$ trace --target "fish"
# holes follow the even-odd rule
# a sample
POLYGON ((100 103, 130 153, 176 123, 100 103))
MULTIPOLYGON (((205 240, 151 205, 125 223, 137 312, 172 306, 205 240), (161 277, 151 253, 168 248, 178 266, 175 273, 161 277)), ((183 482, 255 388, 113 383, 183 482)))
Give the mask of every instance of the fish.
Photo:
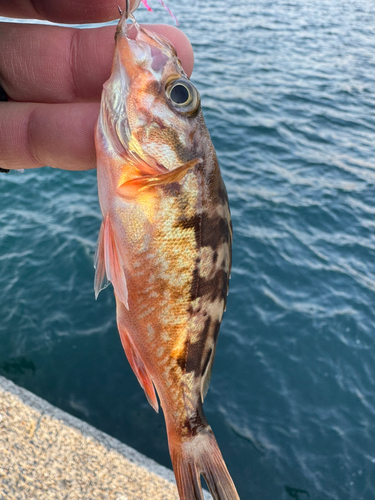
POLYGON ((215 500, 240 500, 212 430, 203 412, 203 403, 210 380, 219 330, 226 304, 231 266, 232 228, 227 192, 221 174, 216 154, 202 114, 199 93, 187 76, 173 46, 164 38, 138 25, 127 3, 127 8, 121 15, 115 35, 115 50, 111 75, 103 87, 100 110, 95 136, 99 201, 103 217, 95 257, 95 296, 111 282, 114 289, 118 330, 126 356, 151 406, 158 412, 160 402, 165 418, 169 448, 180 500, 204 500, 199 477, 203 476, 215 500), (129 17, 133 24, 126 23, 129 17))

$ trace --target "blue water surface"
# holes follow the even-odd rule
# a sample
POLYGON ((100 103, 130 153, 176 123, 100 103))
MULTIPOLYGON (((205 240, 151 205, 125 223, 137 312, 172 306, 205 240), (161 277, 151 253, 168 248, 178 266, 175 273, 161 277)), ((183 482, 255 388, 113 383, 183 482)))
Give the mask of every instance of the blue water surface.
MULTIPOLYGON (((242 500, 373 500, 375 496, 375 154, 375 6, 368 0, 279 0, 255 2, 240 0, 231 5, 225 0, 170 0, 170 4, 194 47, 196 62, 192 79, 200 90, 205 118, 220 160, 230 199, 234 231, 233 269, 227 310, 220 333, 214 371, 204 407, 242 500)), ((98 204, 95 172, 64 172, 48 168, 0 176, 0 373, 63 409, 83 419, 165 465, 170 466, 163 416, 152 411, 126 360, 117 332, 112 288, 105 289, 95 303, 93 291, 93 258, 101 217, 98 204)), ((156 5, 154 15, 140 9, 139 21, 169 22, 167 14, 156 5)))

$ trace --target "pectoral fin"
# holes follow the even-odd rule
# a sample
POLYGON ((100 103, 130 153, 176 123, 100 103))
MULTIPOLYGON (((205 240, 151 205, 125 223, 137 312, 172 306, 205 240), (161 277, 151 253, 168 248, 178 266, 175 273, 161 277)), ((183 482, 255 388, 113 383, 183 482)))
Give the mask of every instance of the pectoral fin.
POLYGON ((116 244, 115 238, 108 214, 103 221, 100 231, 95 259, 95 266, 96 270, 95 279, 95 293, 97 298, 100 291, 107 286, 107 280, 112 282, 116 296, 128 309, 128 292, 127 288, 124 263, 120 253, 116 244))
POLYGON ((144 160, 134 151, 129 151, 128 154, 131 162, 135 165, 142 175, 148 175, 152 176, 160 174, 170 172, 166 168, 160 165, 156 164, 156 162, 149 159, 149 162, 144 160))
POLYGON ((124 183, 117 188, 117 193, 126 198, 135 198, 138 193, 155 186, 164 185, 180 181, 186 174, 190 170, 203 161, 200 157, 189 162, 173 170, 164 172, 156 175, 145 175, 130 180, 124 183))

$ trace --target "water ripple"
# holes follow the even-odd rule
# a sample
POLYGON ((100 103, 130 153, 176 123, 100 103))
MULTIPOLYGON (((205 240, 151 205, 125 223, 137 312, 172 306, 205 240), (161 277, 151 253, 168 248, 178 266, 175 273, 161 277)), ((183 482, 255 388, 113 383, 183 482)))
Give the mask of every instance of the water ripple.
MULTIPOLYGON (((193 80, 201 92, 204 114, 219 157, 230 197, 234 231, 233 267, 228 305, 221 331, 211 386, 204 407, 242 498, 269 500, 307 497, 331 500, 372 500, 375 495, 375 397, 374 331, 375 275, 375 164, 374 160, 375 106, 375 13, 372 3, 353 0, 307 2, 284 0, 228 3, 217 0, 182 0, 173 8, 197 55, 193 80)), ((149 409, 122 352, 116 328, 113 291, 104 290, 95 303, 93 293, 93 258, 100 221, 94 172, 70 173, 45 169, 0 177, 0 371, 10 366, 34 366, 34 370, 19 369, 4 374, 65 409, 112 434, 164 464, 170 465, 162 420, 149 409)), ((165 22, 165 12, 157 7, 151 21, 165 22)), ((150 15, 143 9, 139 19, 150 23, 150 15)))

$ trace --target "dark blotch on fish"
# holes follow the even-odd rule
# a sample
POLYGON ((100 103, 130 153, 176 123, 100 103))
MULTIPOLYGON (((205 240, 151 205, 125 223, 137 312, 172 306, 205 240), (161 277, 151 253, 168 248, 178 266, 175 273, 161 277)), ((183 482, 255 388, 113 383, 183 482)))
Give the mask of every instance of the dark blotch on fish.
POLYGON ((185 229, 189 229, 193 228, 195 232, 196 243, 198 248, 210 246, 213 250, 217 250, 221 243, 230 242, 231 238, 231 226, 228 220, 220 216, 216 216, 210 217, 208 213, 196 215, 188 219, 181 219, 176 225, 177 228, 185 229))
POLYGON ((202 247, 209 246, 214 250, 217 250, 221 243, 229 242, 231 237, 230 232, 228 220, 223 218, 219 216, 210 217, 207 213, 202 213, 201 231, 201 235, 202 233, 200 244, 202 247))
POLYGON ((218 299, 226 301, 229 283, 229 277, 227 272, 222 269, 218 270, 212 278, 208 279, 200 277, 198 269, 194 271, 193 279, 191 287, 191 300, 194 300, 199 297, 205 297, 212 302, 218 299))
POLYGON ((188 347, 190 343, 189 341, 186 341, 185 346, 185 348, 182 353, 176 360, 178 365, 181 369, 183 371, 185 371, 187 358, 188 348, 188 347))
POLYGON ((193 301, 199 296, 199 287, 200 283, 199 268, 197 267, 196 266, 193 272, 192 281, 190 291, 190 300, 193 301))
POLYGON ((202 354, 204 350, 206 343, 207 337, 209 333, 211 323, 211 319, 212 318, 208 317, 205 322, 204 327, 201 333, 197 342, 191 343, 188 346, 187 352, 186 367, 186 372, 194 372, 197 377, 201 374, 201 362, 202 354))
POLYGON ((195 414, 191 417, 186 419, 184 423, 184 427, 188 430, 189 435, 193 436, 197 435, 200 431, 204 430, 207 426, 207 421, 203 413, 198 409, 195 414))
POLYGON ((197 234, 201 233, 200 232, 201 224, 201 216, 199 215, 194 215, 193 217, 186 219, 182 219, 176 223, 175 227, 177 228, 184 229, 194 229, 196 237, 197 239, 197 234))

